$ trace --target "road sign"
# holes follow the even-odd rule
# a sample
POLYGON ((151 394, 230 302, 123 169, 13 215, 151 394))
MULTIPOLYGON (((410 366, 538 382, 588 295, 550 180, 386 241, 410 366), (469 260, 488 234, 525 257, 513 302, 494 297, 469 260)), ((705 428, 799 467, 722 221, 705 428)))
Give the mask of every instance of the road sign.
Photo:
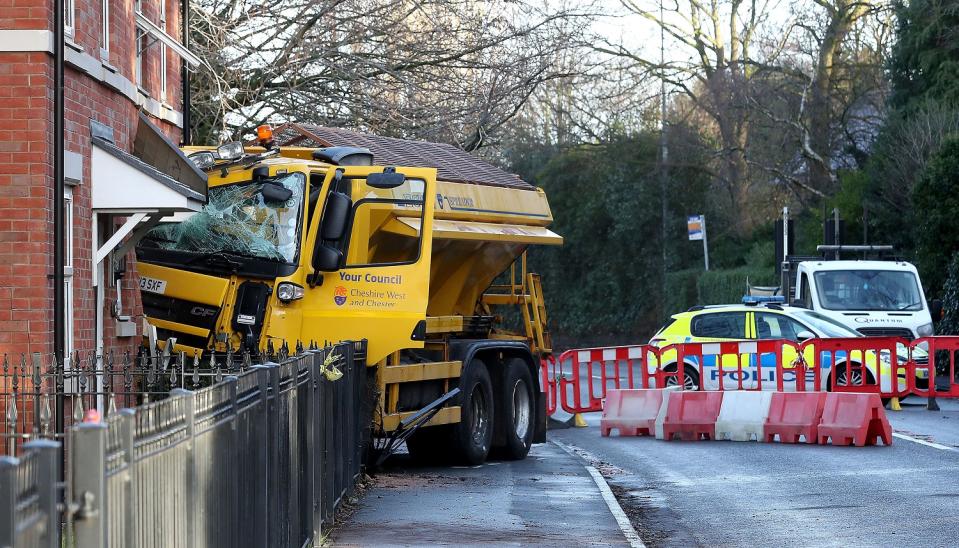
POLYGON ((687 218, 688 238, 691 241, 704 240, 704 220, 702 215, 694 215, 687 218))
POLYGON ((705 270, 709 271, 708 243, 707 243, 705 215, 692 215, 687 217, 688 240, 693 241, 703 241, 705 270))

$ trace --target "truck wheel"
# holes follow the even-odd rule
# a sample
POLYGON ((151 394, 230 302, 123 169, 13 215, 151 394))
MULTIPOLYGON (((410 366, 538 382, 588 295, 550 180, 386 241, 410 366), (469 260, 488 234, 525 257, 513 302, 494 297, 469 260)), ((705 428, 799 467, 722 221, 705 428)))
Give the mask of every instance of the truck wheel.
POLYGON ((465 373, 460 379, 460 393, 461 421, 454 426, 452 433, 453 446, 458 460, 470 465, 476 465, 484 462, 492 444, 494 412, 492 385, 487 367, 481 359, 473 358, 465 369, 465 373))
POLYGON ((535 426, 534 387, 529 369, 526 363, 518 358, 512 358, 505 364, 504 379, 498 401, 497 414, 505 443, 502 449, 502 455, 505 459, 514 460, 525 459, 531 447, 535 426))

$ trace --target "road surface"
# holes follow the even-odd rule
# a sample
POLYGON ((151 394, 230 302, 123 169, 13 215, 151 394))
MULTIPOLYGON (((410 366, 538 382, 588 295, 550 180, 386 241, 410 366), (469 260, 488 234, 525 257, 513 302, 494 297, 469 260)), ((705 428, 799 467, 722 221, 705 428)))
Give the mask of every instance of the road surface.
POLYGON ((551 431, 551 439, 585 458, 602 471, 647 546, 959 546, 959 403, 940 400, 941 412, 928 412, 922 400, 905 400, 902 412, 888 412, 896 435, 892 447, 847 447, 769 444, 753 442, 666 442, 648 438, 601 438, 598 427, 598 414, 587 415, 588 428, 551 431))

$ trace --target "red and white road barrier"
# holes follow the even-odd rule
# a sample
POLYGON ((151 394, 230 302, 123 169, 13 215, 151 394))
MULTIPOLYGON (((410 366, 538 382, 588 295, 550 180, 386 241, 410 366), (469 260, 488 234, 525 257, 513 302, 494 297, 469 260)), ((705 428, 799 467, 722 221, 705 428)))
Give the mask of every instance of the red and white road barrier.
POLYGON ((550 412, 560 408, 572 414, 601 411, 609 390, 662 388, 669 384, 687 390, 686 377, 698 379, 698 389, 711 388, 720 391, 828 392, 875 393, 882 398, 903 397, 912 394, 922 397, 959 398, 959 337, 928 337, 913 341, 892 337, 859 337, 855 338, 812 339, 799 344, 785 340, 769 340, 711 343, 684 343, 662 347, 639 345, 567 350, 556 359, 551 357, 542 362, 543 378, 550 412))
POLYGON ((887 446, 892 444, 891 428, 878 395, 861 393, 688 391, 664 389, 611 389, 608 395, 601 423, 601 435, 606 437, 615 429, 622 436, 648 436, 655 432, 655 438, 669 441, 678 437, 685 441, 696 441, 705 439, 743 441, 753 440, 771 442, 778 438, 782 443, 798 443, 800 439, 810 444, 824 444, 831 439, 832 445, 874 445, 881 440, 887 446))

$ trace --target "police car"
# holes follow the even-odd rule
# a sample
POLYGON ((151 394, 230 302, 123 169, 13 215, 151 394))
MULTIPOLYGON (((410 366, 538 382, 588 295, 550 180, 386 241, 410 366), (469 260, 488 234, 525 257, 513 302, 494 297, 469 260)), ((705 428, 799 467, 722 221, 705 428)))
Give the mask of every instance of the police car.
MULTIPOLYGON (((668 346, 680 343, 746 342, 771 339, 784 339, 798 344, 810 339, 863 337, 860 333, 821 313, 804 308, 784 306, 779 298, 745 297, 743 304, 695 307, 686 312, 673 315, 648 343, 663 350, 661 360, 665 371, 676 372, 678 353, 668 346)), ((757 354, 702 355, 704 380, 700 378, 699 356, 684 355, 683 381, 685 389, 697 389, 701 385, 708 390, 719 389, 720 381, 724 390, 741 388, 775 390, 777 385, 776 356, 768 353, 759 355, 760 368, 756 366, 757 354)), ((830 370, 834 362, 840 365, 836 373, 836 385, 863 384, 861 361, 866 361, 865 384, 875 384, 875 373, 878 365, 882 392, 891 392, 889 352, 866 351, 864 359, 859 352, 851 352, 851 367, 846 367, 846 352, 839 351, 834 353, 823 351, 821 357, 821 381, 825 389, 831 390, 830 370), (849 372, 852 379, 845 379, 849 372)), ((784 389, 794 390, 796 386, 795 373, 788 370, 800 362, 797 347, 785 345, 782 352, 784 389)), ((814 362, 815 348, 810 344, 804 349, 802 359, 811 366, 814 362)), ((897 382, 900 393, 907 389, 904 370, 900 368, 897 382)), ((808 370, 805 383, 808 390, 814 390, 814 373, 808 370)), ((896 354, 900 363, 907 360, 907 349, 901 345, 896 354)), ((921 348, 913 350, 913 359, 925 358, 921 348)), ((676 384, 676 376, 667 377, 666 386, 676 384)), ((919 369, 917 376, 926 372, 919 369)))

